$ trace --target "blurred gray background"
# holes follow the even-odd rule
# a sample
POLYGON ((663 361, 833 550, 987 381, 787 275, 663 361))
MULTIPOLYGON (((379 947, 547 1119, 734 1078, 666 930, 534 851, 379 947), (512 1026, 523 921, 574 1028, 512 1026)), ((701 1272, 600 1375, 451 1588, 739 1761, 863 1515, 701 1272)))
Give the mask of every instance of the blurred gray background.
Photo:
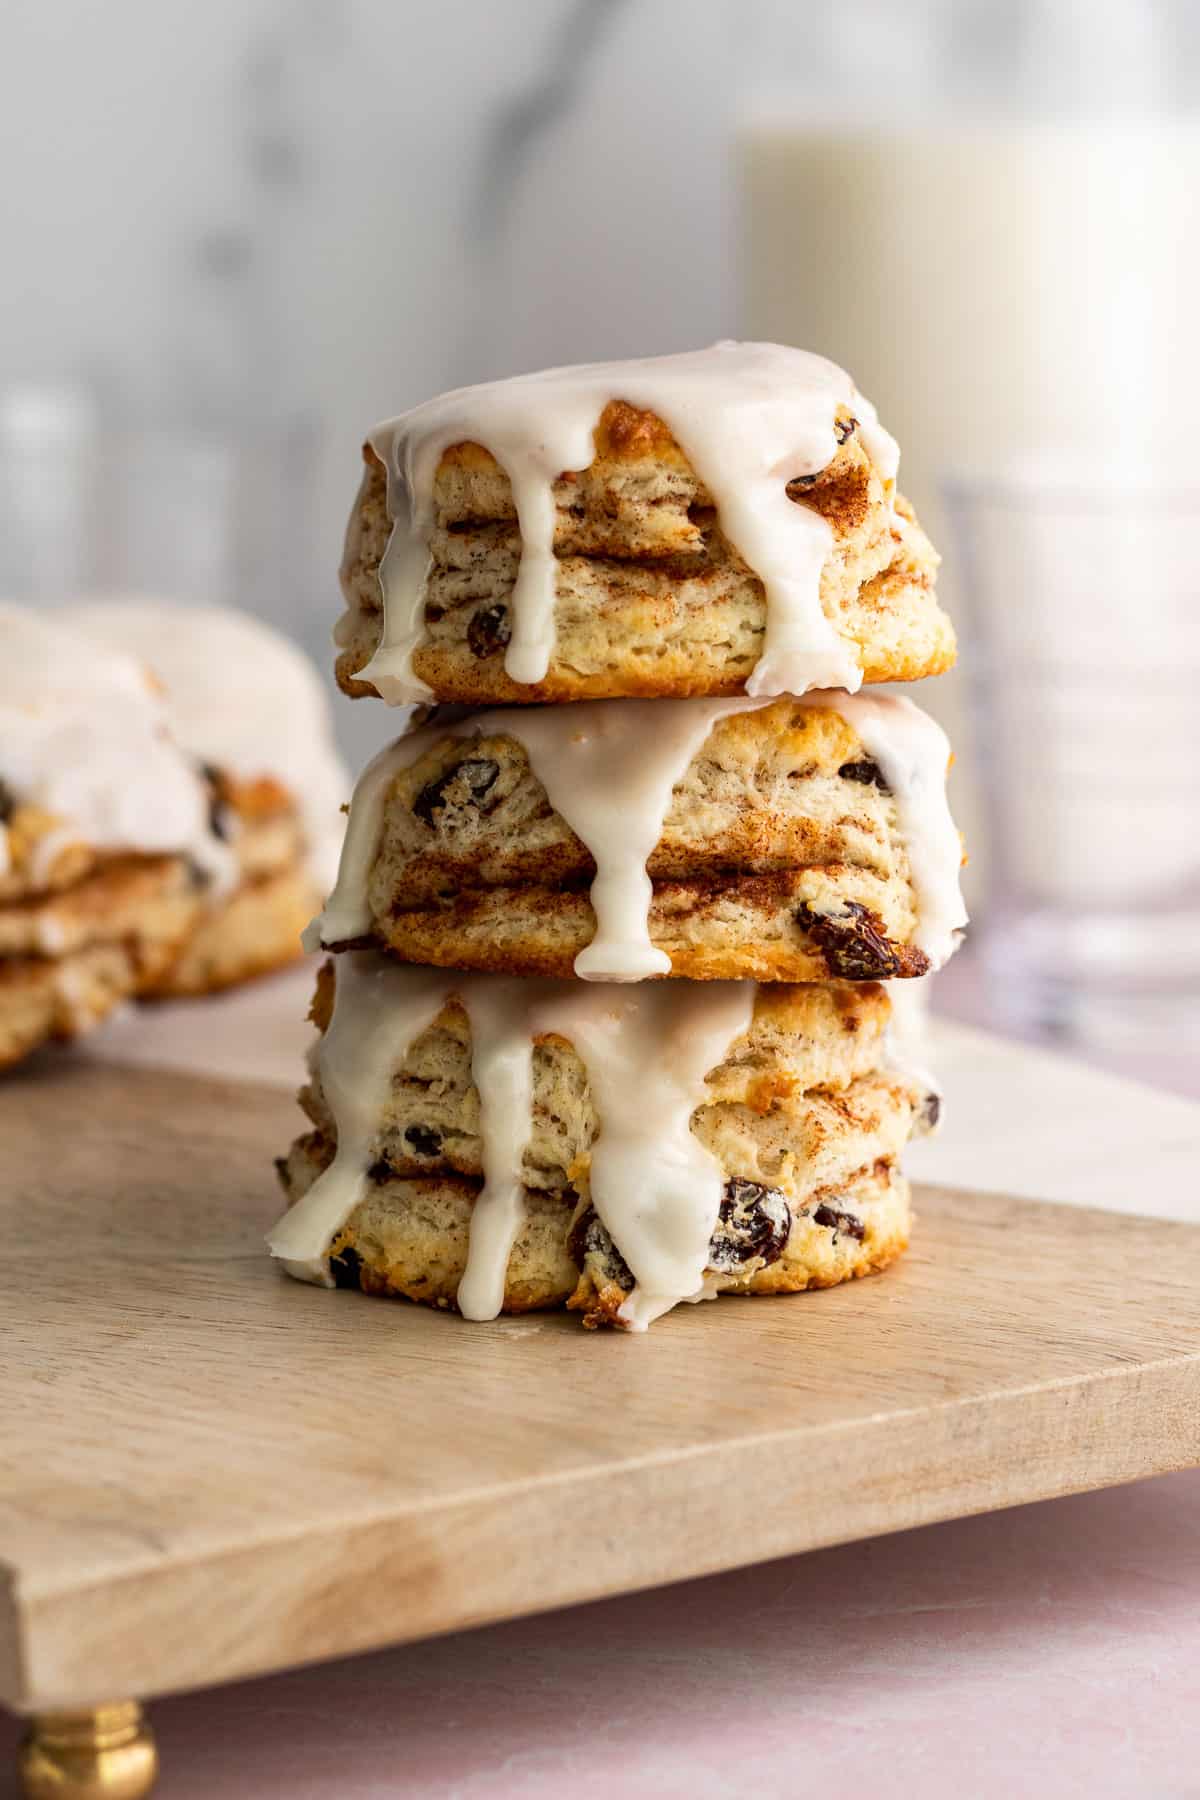
MULTIPOLYGON (((140 492, 121 543, 90 532, 38 570, 10 535, 3 583, 14 593, 98 584, 196 595, 213 586, 294 630, 324 662, 337 605, 336 563, 365 428, 449 385, 546 363, 698 345, 737 328, 729 143, 731 8, 672 0, 526 0, 450 7, 433 0, 210 0, 201 8, 129 0, 104 8, 71 0, 9 14, 0 66, 0 221, 8 288, 0 356, 0 457, 69 459, 88 438, 129 458, 140 492), (236 473, 221 467, 222 449, 247 446, 236 473), (214 521, 235 541, 213 545, 214 521)), ((373 709, 342 707, 341 727, 354 755, 386 734, 373 709)), ((72 526, 68 467, 57 499, 65 535, 72 526)))

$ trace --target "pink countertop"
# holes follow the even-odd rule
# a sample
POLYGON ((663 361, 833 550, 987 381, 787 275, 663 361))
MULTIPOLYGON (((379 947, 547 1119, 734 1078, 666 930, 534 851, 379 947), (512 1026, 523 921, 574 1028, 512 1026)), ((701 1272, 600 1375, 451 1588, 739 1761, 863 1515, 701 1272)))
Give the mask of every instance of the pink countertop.
POLYGON ((626 1598, 165 1702, 152 1709, 163 1755, 162 1800, 377 1800, 410 1793, 437 1799, 610 1800, 617 1794, 684 1800, 819 1793, 885 1800, 1010 1800, 1015 1793, 1106 1800, 1183 1800, 1200 1795, 1200 1471, 914 1531, 626 1598))
POLYGON ((239 1778, 256 1800, 379 1800, 390 1794, 607 1800, 623 1792, 676 1800, 818 1792, 887 1797, 1054 1795, 1190 1797, 1200 1794, 1200 1471, 1135 1486, 962 1521, 426 1644, 163 1706, 156 1711, 173 1800, 209 1800, 239 1778))

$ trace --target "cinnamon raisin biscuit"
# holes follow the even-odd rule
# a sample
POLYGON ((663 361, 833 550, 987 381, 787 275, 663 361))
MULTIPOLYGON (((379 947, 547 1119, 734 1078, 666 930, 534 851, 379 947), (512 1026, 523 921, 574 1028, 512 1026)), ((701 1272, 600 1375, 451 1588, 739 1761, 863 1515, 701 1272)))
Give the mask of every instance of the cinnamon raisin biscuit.
POLYGON ((312 869, 314 886, 328 888, 334 877, 342 827, 341 810, 352 784, 336 747, 326 686, 313 663, 293 640, 239 609, 141 596, 92 598, 63 609, 56 615, 90 642, 135 657, 160 680, 174 735, 187 752, 237 790, 242 818, 275 810, 285 801, 299 824, 303 853, 312 869))
POLYGON ((53 615, 0 604, 0 904, 30 900, 81 881, 103 860, 123 856, 187 856, 216 887, 232 881, 232 859, 211 828, 205 787, 192 758, 175 741, 160 686, 138 659, 85 639, 70 624, 53 615))
MULTIPOLYGON (((768 611, 765 586, 723 530, 714 499, 661 419, 617 398, 603 408, 595 428, 593 461, 583 470, 563 471, 553 486, 555 575, 554 648, 543 680, 513 681, 504 666, 512 629, 512 598, 522 546, 510 480, 492 453, 474 441, 447 446, 436 469, 422 640, 413 656, 412 671, 437 699, 479 705, 633 696, 650 697, 741 693, 764 651, 768 611)), ((865 682, 910 681, 951 668, 956 652, 953 628, 934 596, 937 555, 904 497, 890 495, 851 412, 842 409, 836 454, 823 470, 780 486, 785 502, 818 513, 830 528, 830 546, 820 577, 820 606, 865 682)), ((360 674, 380 644, 384 620, 379 568, 392 531, 384 463, 368 444, 365 471, 349 526, 341 575, 346 610, 335 632, 338 685, 355 697, 377 692, 360 674)))
MULTIPOLYGON (((921 789, 905 787, 912 759, 896 757, 901 775, 890 778, 852 721, 869 713, 937 730, 904 700, 826 695, 739 706, 699 732, 699 749, 679 768, 661 818, 650 819, 649 945, 669 958, 669 973, 694 979, 867 980, 920 975, 950 954, 963 919, 957 882, 962 849, 944 808, 945 741, 937 734, 921 789)), ((598 868, 639 824, 623 778, 598 765, 562 774, 580 741, 608 726, 621 754, 654 758, 676 725, 670 709, 714 708, 718 701, 610 702, 595 708, 521 709, 458 722, 442 734, 436 723, 368 770, 354 800, 344 873, 320 928, 325 947, 369 938, 408 962, 521 974, 567 976, 598 933, 594 897, 598 868), (559 774, 559 805, 570 814, 585 780, 592 785, 589 843, 552 804, 545 784, 559 774)))
POLYGON ((56 618, 91 644, 135 657, 160 679, 173 730, 206 785, 210 828, 236 862, 236 887, 213 891, 185 948, 150 990, 155 997, 197 995, 224 988, 294 962, 301 955, 300 934, 334 879, 343 823, 340 809, 352 786, 333 742, 328 702, 316 669, 295 643, 236 609, 147 598, 97 598, 61 609, 56 618))

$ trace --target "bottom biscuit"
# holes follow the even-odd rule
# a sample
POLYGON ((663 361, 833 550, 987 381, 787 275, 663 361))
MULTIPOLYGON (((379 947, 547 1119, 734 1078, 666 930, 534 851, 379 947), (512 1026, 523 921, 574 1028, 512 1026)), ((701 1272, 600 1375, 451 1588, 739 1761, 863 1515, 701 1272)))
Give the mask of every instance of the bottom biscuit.
MULTIPOLYGON (((790 1202, 781 1190, 738 1179, 727 1180, 704 1283, 704 1298, 724 1293, 779 1294, 835 1285, 883 1269, 906 1249, 911 1223, 909 1186, 892 1159, 882 1159, 836 1185, 790 1202)), ((329 1268, 336 1285, 452 1309, 466 1267, 469 1232, 478 1183, 449 1177, 405 1178, 392 1176, 376 1181, 331 1245, 329 1268)), ((618 1314, 633 1288, 633 1278, 594 1210, 571 1190, 524 1189, 525 1215, 508 1260, 502 1311, 510 1315, 565 1306, 582 1312, 588 1327, 621 1324, 618 1314)), ((299 1201, 329 1164, 333 1149, 319 1130, 297 1141, 276 1166, 290 1201, 299 1201)))

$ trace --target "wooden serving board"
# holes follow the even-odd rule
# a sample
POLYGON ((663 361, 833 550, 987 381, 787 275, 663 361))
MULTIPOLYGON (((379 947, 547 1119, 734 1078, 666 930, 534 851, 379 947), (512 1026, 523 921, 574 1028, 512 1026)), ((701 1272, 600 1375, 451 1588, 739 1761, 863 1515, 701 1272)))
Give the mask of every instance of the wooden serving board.
POLYGON ((680 1308, 643 1337, 587 1334, 567 1316, 467 1325, 454 1317, 290 1283, 270 1266, 260 1242, 279 1205, 269 1164, 297 1125, 293 1103, 275 1089, 60 1060, 40 1062, 0 1086, 0 1195, 5 1210, 0 1472, 0 1697, 17 1710, 40 1710, 197 1686, 964 1514, 1131 1479, 1200 1461, 1200 1228, 943 1190, 923 1190, 913 1252, 886 1276, 821 1294, 680 1308))

